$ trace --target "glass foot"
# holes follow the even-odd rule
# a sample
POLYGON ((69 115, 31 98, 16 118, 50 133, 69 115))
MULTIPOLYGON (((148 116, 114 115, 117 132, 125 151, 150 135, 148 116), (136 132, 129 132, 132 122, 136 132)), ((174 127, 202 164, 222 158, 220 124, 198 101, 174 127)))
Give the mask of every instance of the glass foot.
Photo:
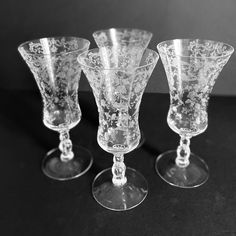
POLYGON ((73 159, 67 162, 62 162, 60 158, 61 152, 58 148, 56 148, 48 152, 45 157, 42 163, 42 169, 44 173, 44 174, 53 179, 58 180, 67 180, 76 178, 86 173, 92 165, 93 161, 92 155, 90 153, 87 149, 73 145, 73 149, 74 155, 73 159))
POLYGON ((183 168, 177 166, 175 162, 175 159, 177 155, 176 150, 171 150, 173 151, 168 151, 158 156, 156 161, 155 168, 160 177, 165 181, 171 185, 178 187, 185 188, 192 188, 197 187, 205 183, 207 180, 209 176, 209 172, 208 167, 204 161, 193 153, 191 153, 189 161, 190 161, 190 163, 187 167, 183 168))
POLYGON ((99 204, 108 209, 116 211, 123 211, 131 209, 135 207, 141 203, 146 197, 148 192, 148 186, 146 181, 142 174, 141 174, 135 170, 130 168, 126 168, 126 175, 127 181, 125 185, 121 186, 115 186, 112 182, 112 173, 111 168, 108 168, 99 173, 95 178, 93 182, 92 188, 92 192, 95 199, 99 204))

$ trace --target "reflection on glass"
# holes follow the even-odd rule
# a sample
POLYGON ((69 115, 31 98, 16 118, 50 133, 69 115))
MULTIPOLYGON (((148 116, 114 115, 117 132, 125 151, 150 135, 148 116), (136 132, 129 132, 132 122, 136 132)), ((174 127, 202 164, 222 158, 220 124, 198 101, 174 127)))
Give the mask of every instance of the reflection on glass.
POLYGON ((203 160, 194 154, 190 152, 190 141, 191 137, 201 134, 207 129, 208 121, 207 109, 209 97, 218 76, 222 69, 229 59, 234 50, 232 46, 224 43, 206 40, 192 39, 178 39, 161 42, 157 47, 166 73, 168 81, 170 93, 170 105, 167 120, 169 127, 174 131, 180 135, 180 144, 176 150, 165 152, 158 157, 156 163, 156 169, 158 173, 164 180, 172 185, 185 188, 189 188, 198 186, 202 184, 207 180, 209 175, 207 166, 203 160))
POLYGON ((76 126, 79 122, 81 118, 81 111, 78 102, 78 98, 77 94, 80 76, 81 72, 81 68, 77 60, 78 55, 88 49, 90 44, 88 40, 74 37, 58 37, 54 38, 44 38, 26 42, 20 45, 18 49, 21 55, 26 62, 34 76, 41 93, 43 101, 43 122, 48 128, 60 133, 60 143, 59 148, 56 148, 48 152, 43 162, 42 167, 45 174, 53 179, 64 180, 75 178, 85 173, 90 167, 92 163, 92 159, 90 154, 86 149, 72 145, 69 135, 69 130, 76 126))
MULTIPOLYGON (((152 50, 146 49, 141 59, 139 67, 130 68, 128 65, 120 63, 120 67, 117 67, 111 62, 109 67, 105 67, 103 57, 102 49, 93 49, 80 55, 78 59, 82 67, 83 71, 87 77, 94 94, 99 114, 99 125, 97 137, 98 144, 106 151, 114 155, 112 168, 107 169, 98 174, 94 180, 92 189, 94 197, 99 204, 109 209, 119 211, 130 209, 138 205, 145 199, 148 190, 146 180, 140 173, 133 169, 127 168, 124 163, 124 155, 136 148, 140 140, 140 133, 138 121, 139 111, 142 95, 151 74, 158 60, 158 54, 152 50)), ((113 58, 113 49, 106 46, 106 50, 110 50, 109 55, 112 62, 113 58)), ((127 54, 120 54, 119 57, 123 62, 123 57, 127 57, 127 54)))
MULTIPOLYGON (((100 49, 102 56, 103 63, 106 68, 113 67, 120 67, 125 65, 126 70, 128 66, 132 68, 133 67, 137 67, 140 65, 140 61, 143 55, 144 51, 147 47, 152 37, 152 33, 148 31, 139 29, 129 28, 109 28, 111 29, 99 30, 93 33, 93 37, 96 43, 100 49), (112 61, 110 57, 111 57, 110 50, 112 50, 112 61), (111 62, 114 65, 110 65, 111 62)), ((141 137, 140 142, 137 148, 141 146, 144 143, 145 139, 143 131, 141 129, 141 137)))

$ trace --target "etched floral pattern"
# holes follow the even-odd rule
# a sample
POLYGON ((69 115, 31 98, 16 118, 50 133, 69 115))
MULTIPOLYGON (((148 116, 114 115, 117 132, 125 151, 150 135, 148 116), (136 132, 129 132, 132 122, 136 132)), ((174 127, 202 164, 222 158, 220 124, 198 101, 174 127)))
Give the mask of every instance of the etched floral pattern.
POLYGON ((144 51, 147 47, 152 37, 152 33, 147 31, 138 29, 116 28, 112 28, 110 29, 97 31, 92 34, 96 43, 101 50, 104 65, 108 65, 110 67, 114 67, 127 69, 128 67, 132 68, 133 67, 138 67, 144 51))
MULTIPOLYGON (((138 120, 139 107, 143 93, 149 78, 158 60, 158 54, 152 50, 146 49, 141 60, 141 64, 137 67, 130 68, 129 66, 122 65, 118 68, 111 62, 109 67, 104 63, 103 52, 103 48, 99 49, 94 49, 80 55, 79 60, 84 73, 85 73, 92 88, 98 108, 99 116, 98 143, 103 149, 111 153, 127 153, 134 149, 139 144, 140 134, 138 120)), ((106 47, 107 52, 109 49, 109 60, 111 61, 114 59, 113 54, 113 48, 106 47)), ((122 54, 119 54, 119 58, 123 61, 122 54)), ((124 54, 124 58, 128 55, 124 54)))
POLYGON ((51 129, 58 131, 66 129, 68 130, 75 126, 80 121, 81 113, 78 102, 77 93, 81 71, 81 68, 77 60, 78 55, 89 48, 89 41, 81 38, 69 37, 58 37, 56 38, 44 38, 25 43, 19 46, 19 51, 31 70, 34 76, 42 96, 44 105, 44 124, 51 129))
POLYGON ((189 40, 185 40, 172 40, 163 42, 158 45, 158 50, 165 69, 169 85, 171 102, 167 120, 169 125, 173 130, 181 135, 195 136, 205 131, 208 123, 207 110, 209 96, 212 90, 216 80, 220 72, 229 59, 234 49, 229 45, 223 43, 206 40, 197 40, 199 39, 189 40))
POLYGON ((144 49, 146 49, 152 37, 152 33, 147 31, 138 29, 118 28, 112 28, 110 29, 104 30, 100 30, 93 33, 93 36, 95 41, 99 48, 104 47, 111 47, 120 45, 127 46, 133 46, 133 45, 141 47, 144 49))

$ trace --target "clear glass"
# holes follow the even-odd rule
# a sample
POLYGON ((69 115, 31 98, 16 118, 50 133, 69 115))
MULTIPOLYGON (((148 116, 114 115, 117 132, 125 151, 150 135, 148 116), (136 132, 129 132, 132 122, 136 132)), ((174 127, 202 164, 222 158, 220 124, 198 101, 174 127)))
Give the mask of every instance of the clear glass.
POLYGON ((109 49, 109 53, 104 56, 104 52, 103 48, 90 50, 80 55, 78 59, 82 67, 83 71, 87 77, 94 94, 99 114, 99 124, 97 136, 98 145, 106 151, 114 155, 112 168, 106 169, 97 175, 93 183, 92 189, 93 195, 97 202, 106 208, 118 211, 128 210, 140 204, 146 197, 148 190, 146 179, 140 173, 133 169, 127 168, 124 163, 124 154, 130 152, 138 146, 140 139, 140 133, 138 121, 139 111, 142 95, 151 74, 158 60, 158 54, 152 50, 146 49, 143 54, 139 67, 130 68, 127 62, 124 58, 132 60, 128 54, 124 53, 119 53, 119 68, 113 61, 114 57, 113 52, 113 48, 106 47, 106 54, 109 49), (110 56, 109 67, 105 67, 109 64, 104 64, 104 61, 108 59, 107 55, 110 56))
POLYGON ((98 30, 93 33, 93 37, 98 47, 98 48, 105 47, 110 47, 108 48, 114 47, 119 48, 127 51, 127 49, 138 48, 143 52, 147 47, 151 39, 153 34, 150 32, 145 30, 128 28, 109 28, 111 29, 98 30))
POLYGON ((79 176, 83 174, 89 169, 92 164, 92 158, 90 152, 84 148, 72 145, 69 135, 69 130, 76 126, 79 122, 81 118, 81 111, 78 102, 78 89, 81 72, 81 68, 77 60, 78 55, 89 48, 90 43, 87 39, 72 37, 58 37, 54 38, 43 38, 30 41, 24 43, 19 46, 18 50, 30 69, 34 76, 42 96, 43 104, 43 123, 50 129, 59 132, 60 136, 60 142, 59 147, 48 152, 42 164, 42 171, 49 177, 58 180, 68 180, 79 176))
POLYGON ((224 43, 207 40, 193 39, 176 39, 162 42, 156 46, 164 66, 169 86, 170 94, 170 105, 167 120, 168 125, 172 130, 180 135, 180 143, 177 150, 168 151, 158 156, 155 167, 158 174, 168 183, 175 186, 185 188, 190 188, 199 186, 207 181, 209 174, 208 167, 204 161, 190 151, 190 141, 191 137, 201 134, 207 129, 208 123, 208 118, 207 109, 209 97, 218 76, 222 69, 229 59, 234 50, 232 46, 224 43))
MULTIPOLYGON (((140 60, 144 51, 147 47, 153 35, 151 32, 144 30, 140 29, 128 28, 109 28, 111 29, 98 30, 93 33, 93 37, 98 47, 99 48, 103 48, 105 51, 107 46, 109 51, 112 46, 113 55, 118 68, 119 66, 117 62, 122 62, 118 56, 121 52, 127 54, 129 58, 132 58, 132 62, 129 60, 129 66, 130 65, 138 67, 140 63, 140 60)), ((137 148, 141 147, 145 141, 144 132, 140 129, 141 135, 139 144, 137 148)))

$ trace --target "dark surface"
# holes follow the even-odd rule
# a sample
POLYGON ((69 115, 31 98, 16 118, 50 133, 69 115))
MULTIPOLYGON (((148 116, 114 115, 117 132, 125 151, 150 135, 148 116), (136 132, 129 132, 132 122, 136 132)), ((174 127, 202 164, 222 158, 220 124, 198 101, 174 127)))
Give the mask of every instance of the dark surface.
POLYGON ((91 184, 96 174, 103 169, 112 166, 112 156, 101 149, 96 142, 96 134, 98 122, 97 110, 92 94, 87 92, 79 92, 79 100, 83 114, 81 122, 71 132, 71 138, 74 144, 79 144, 90 149, 94 157, 94 164, 88 173, 77 179, 66 182, 54 181, 44 176, 40 168, 45 153, 50 149, 58 145, 58 134, 44 127, 42 120, 42 105, 39 93, 0 91, 0 149, 1 153, 0 176, 0 236, 7 236, 88 236, 98 235, 105 236, 173 236, 215 236, 236 235, 236 98, 212 97, 210 101, 209 112, 209 127, 205 133, 192 139, 191 149, 206 161, 210 169, 210 177, 207 183, 197 189, 182 189, 170 186, 158 177, 154 169, 154 163, 157 155, 164 151, 176 148, 178 144, 178 135, 171 131, 166 122, 166 118, 169 102, 168 95, 160 94, 145 94, 142 101, 140 112, 140 126, 145 135, 146 141, 142 147, 126 155, 125 161, 127 165, 140 171, 146 178, 149 184, 149 194, 143 203, 132 210, 125 212, 114 212, 103 208, 95 202, 91 194, 91 184))

